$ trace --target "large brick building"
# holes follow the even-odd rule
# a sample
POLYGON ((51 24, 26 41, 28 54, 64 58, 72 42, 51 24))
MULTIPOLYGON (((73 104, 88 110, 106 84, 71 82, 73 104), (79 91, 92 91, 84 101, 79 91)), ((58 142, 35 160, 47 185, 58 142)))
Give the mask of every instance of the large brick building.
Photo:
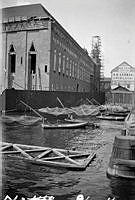
POLYGON ((3 60, 2 64, 3 72, 3 89, 8 88, 8 89, 12 88, 26 90, 38 90, 57 91, 88 92, 95 93, 93 92, 99 93, 100 87, 100 66, 94 62, 87 52, 79 46, 79 45, 69 34, 44 7, 40 4, 35 4, 31 5, 27 5, 15 7, 2 8, 2 20, 3 54, 3 60))

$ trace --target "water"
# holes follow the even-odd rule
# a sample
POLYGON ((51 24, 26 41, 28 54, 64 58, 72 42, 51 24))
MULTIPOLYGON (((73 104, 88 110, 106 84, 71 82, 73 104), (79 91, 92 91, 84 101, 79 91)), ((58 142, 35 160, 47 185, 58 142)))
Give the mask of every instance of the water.
POLYGON ((3 200, 6 195, 8 195, 13 199, 17 194, 20 197, 33 197, 34 195, 41 196, 49 195, 50 196, 54 196, 56 200, 75 200, 78 194, 82 194, 85 196, 85 200, 88 196, 93 200, 106 200, 109 195, 115 197, 119 200, 135 200, 135 181, 131 180, 119 179, 114 178, 108 179, 106 175, 106 170, 108 166, 109 159, 112 149, 112 147, 115 135, 120 134, 120 130, 123 126, 123 122, 114 122, 100 121, 100 128, 96 129, 89 127, 85 129, 69 130, 43 130, 40 124, 33 126, 25 127, 21 125, 14 123, 6 123, 1 120, 2 133, 3 137, 2 138, 4 142, 9 142, 23 144, 69 149, 75 148, 77 150, 96 150, 98 147, 97 155, 95 159, 89 167, 84 171, 71 171, 64 169, 54 168, 43 166, 33 165, 25 161, 14 159, 3 160, 3 184, 2 188, 3 194, 3 200))

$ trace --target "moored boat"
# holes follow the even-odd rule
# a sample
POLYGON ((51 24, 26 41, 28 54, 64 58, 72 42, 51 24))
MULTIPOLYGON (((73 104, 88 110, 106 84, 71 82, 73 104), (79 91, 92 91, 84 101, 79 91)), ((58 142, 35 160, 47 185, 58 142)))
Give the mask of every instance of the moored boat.
POLYGON ((117 111, 113 111, 112 113, 111 111, 106 113, 110 116, 114 116, 118 117, 116 116, 126 117, 129 113, 129 111, 124 111, 126 112, 122 111, 124 112, 120 111, 122 112, 117 111))
POLYGON ((8 124, 15 123, 26 126, 34 125, 42 121, 42 118, 33 116, 22 115, 20 116, 16 115, 18 116, 5 115, 3 117, 2 115, 2 120, 3 122, 8 124))
POLYGON ((126 133, 124 134, 128 135, 132 135, 135 136, 135 109, 133 109, 128 115, 125 120, 125 123, 124 128, 126 133))
POLYGON ((70 129, 79 128, 83 128, 87 126, 88 124, 88 122, 78 122, 74 123, 54 123, 56 124, 50 123, 43 123, 41 124, 42 128, 47 129, 70 129))
POLYGON ((103 115, 95 117, 102 120, 109 120, 120 121, 124 121, 125 117, 119 116, 114 116, 106 115, 103 115))

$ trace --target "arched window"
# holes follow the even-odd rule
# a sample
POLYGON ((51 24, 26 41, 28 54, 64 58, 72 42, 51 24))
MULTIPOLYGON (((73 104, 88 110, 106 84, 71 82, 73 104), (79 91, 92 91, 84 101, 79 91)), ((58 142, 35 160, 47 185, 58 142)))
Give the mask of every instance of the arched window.
POLYGON ((15 73, 16 63, 16 54, 13 44, 11 44, 9 50, 9 70, 11 73, 15 73))
POLYGON ((32 42, 29 52, 29 66, 30 72, 31 74, 35 74, 36 72, 36 53, 35 48, 33 42, 32 42))

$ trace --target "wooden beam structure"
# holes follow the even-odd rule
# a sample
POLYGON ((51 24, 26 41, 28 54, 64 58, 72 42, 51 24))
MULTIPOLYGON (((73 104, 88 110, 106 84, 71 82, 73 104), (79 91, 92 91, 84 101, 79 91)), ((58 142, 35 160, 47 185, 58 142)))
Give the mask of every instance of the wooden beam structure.
POLYGON ((1 148, 0 153, 4 156, 9 155, 7 156, 14 157, 28 161, 32 163, 33 164, 45 165, 46 166, 60 167, 77 170, 85 170, 87 166, 91 163, 94 158, 95 158, 96 154, 95 152, 86 152, 69 150, 52 148, 35 146, 29 145, 18 144, 8 143, 3 142, 2 144, 1 142, 1 148))

